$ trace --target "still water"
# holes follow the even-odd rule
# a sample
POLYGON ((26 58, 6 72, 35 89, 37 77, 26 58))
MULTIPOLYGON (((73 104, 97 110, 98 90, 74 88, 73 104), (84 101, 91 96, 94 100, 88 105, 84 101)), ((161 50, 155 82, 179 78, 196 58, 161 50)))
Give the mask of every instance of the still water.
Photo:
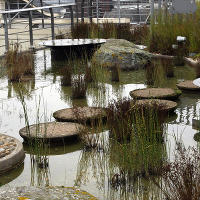
MULTIPOLYGON (((50 150, 49 157, 49 168, 45 171, 44 169, 36 170, 31 167, 30 155, 25 145, 26 157, 22 166, 0 177, 0 186, 5 190, 10 187, 36 185, 51 185, 55 186, 62 185, 69 187, 76 186, 90 193, 100 199, 128 199, 128 196, 121 194, 120 190, 110 187, 108 175, 109 171, 109 159, 102 153, 96 154, 92 152, 88 152, 82 151, 83 146, 80 142, 59 147, 55 147, 50 150)), ((52 68, 51 55, 48 49, 35 52, 35 76, 33 80, 23 83, 22 87, 25 92, 25 100, 30 124, 36 123, 36 115, 37 107, 40 106, 40 112, 41 122, 46 121, 55 121, 51 114, 57 110, 78 105, 91 106, 106 106, 111 99, 116 99, 124 97, 129 97, 129 92, 134 89, 147 88, 144 70, 124 72, 120 74, 121 81, 118 83, 112 83, 109 81, 104 84, 104 90, 103 95, 100 99, 96 88, 88 88, 86 99, 80 100, 75 100, 71 99, 71 88, 61 86, 61 78, 52 68)), ((172 156, 175 138, 181 138, 186 147, 199 145, 194 141, 193 136, 198 131, 192 128, 192 119, 200 116, 199 108, 200 104, 200 94, 197 92, 184 92, 178 101, 178 106, 173 116, 168 120, 167 133, 168 156, 172 156)), ((17 84, 8 82, 7 76, 1 75, 0 82, 0 132, 14 137, 23 142, 23 140, 19 135, 19 130, 25 126, 24 114, 22 106, 18 96, 17 84)), ((176 88, 176 83, 182 80, 191 80, 196 78, 196 74, 192 68, 188 66, 182 67, 175 67, 175 77, 162 80, 162 86, 176 88)), ((143 181, 143 190, 148 184, 143 181)), ((107 135, 109 130, 105 130, 102 134, 107 135)), ((5 68, 1 66, 2 75, 5 68)), ((127 192, 131 195, 131 190, 127 192)))

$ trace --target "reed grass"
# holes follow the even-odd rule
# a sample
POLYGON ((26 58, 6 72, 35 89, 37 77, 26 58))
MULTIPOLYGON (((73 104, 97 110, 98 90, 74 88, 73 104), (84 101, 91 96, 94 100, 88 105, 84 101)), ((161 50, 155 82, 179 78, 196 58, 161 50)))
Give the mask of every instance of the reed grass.
POLYGON ((197 3, 198 7, 195 13, 193 14, 171 14, 164 12, 160 12, 157 17, 157 21, 152 21, 151 26, 151 33, 149 39, 149 43, 148 47, 151 52, 157 52, 162 54, 171 55, 175 55, 177 54, 172 47, 172 44, 177 44, 176 37, 178 36, 182 36, 186 37, 186 43, 185 47, 180 49, 182 55, 188 55, 189 52, 199 52, 200 50, 200 40, 199 36, 200 30, 200 26, 199 22, 200 18, 200 13, 199 15, 200 8, 199 3, 197 3))
POLYGON ((33 52, 22 52, 18 43, 14 44, 13 43, 10 47, 9 45, 9 49, 6 53, 5 58, 5 65, 7 66, 8 74, 8 78, 10 82, 14 81, 18 82, 21 81, 23 76, 30 75, 34 75, 34 57, 32 53, 33 52))
POLYGON ((163 144, 164 138, 164 132, 165 130, 163 125, 162 114, 158 112, 159 109, 157 105, 151 107, 141 106, 136 106, 133 100, 126 99, 122 99, 109 105, 107 113, 108 126, 111 131, 111 136, 114 140, 113 145, 113 149, 110 151, 111 159, 114 163, 114 165, 119 165, 123 172, 128 173, 132 176, 139 175, 147 176, 160 173, 160 168, 165 157, 165 145, 163 144))
MULTIPOLYGON (((40 113, 41 101, 41 97, 39 97, 38 103, 36 107, 36 123, 35 121, 36 127, 36 131, 35 136, 34 138, 30 137, 30 140, 28 140, 29 151, 30 155, 31 167, 31 185, 34 186, 36 185, 39 186, 43 185, 48 186, 50 185, 49 178, 50 174, 49 167, 49 159, 48 154, 50 146, 49 142, 47 142, 46 137, 46 132, 47 128, 45 126, 45 130, 44 137, 42 138, 37 137, 40 133, 40 122, 41 118, 40 113)), ((22 89, 19 84, 18 90, 19 98, 19 99, 22 105, 22 106, 24 113, 26 129, 26 131, 30 136, 30 123, 27 105, 26 102, 22 89)), ((44 117, 44 122, 47 122, 47 115, 45 110, 44 108, 44 112, 42 116, 44 117)))
POLYGON ((190 147, 187 149, 184 147, 182 143, 178 142, 176 144, 176 149, 174 153, 174 161, 169 162, 165 165, 163 166, 162 181, 159 183, 155 181, 158 186, 162 191, 165 196, 166 199, 171 200, 198 200, 200 197, 200 171, 199 173, 200 165, 200 161, 199 150, 194 147, 190 147))
POLYGON ((72 98, 77 99, 85 98, 86 97, 87 85, 84 75, 81 74, 77 74, 79 75, 74 76, 72 83, 72 98))
POLYGON ((107 39, 110 38, 121 39, 125 39, 129 41, 134 42, 138 44, 144 44, 146 41, 147 36, 149 33, 149 29, 146 25, 138 26, 132 28, 130 24, 121 24, 109 23, 107 22, 100 25, 94 24, 95 23, 90 24, 86 23, 77 23, 72 31, 72 38, 103 38, 107 39))

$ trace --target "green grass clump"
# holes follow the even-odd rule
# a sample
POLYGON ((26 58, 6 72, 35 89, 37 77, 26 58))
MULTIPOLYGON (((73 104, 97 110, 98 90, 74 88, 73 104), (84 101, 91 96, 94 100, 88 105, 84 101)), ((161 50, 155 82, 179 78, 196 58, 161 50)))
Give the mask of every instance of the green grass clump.
POLYGON ((110 103, 107 109, 107 123, 110 130, 110 136, 113 140, 110 152, 111 160, 114 166, 118 166, 123 172, 123 173, 127 173, 131 176, 135 176, 140 175, 147 176, 160 173, 160 168, 162 165, 163 160, 165 156, 165 146, 163 142, 164 140, 164 133, 163 116, 161 112, 159 112, 160 108, 156 105, 151 107, 145 106, 137 106, 134 100, 126 99, 121 99, 121 100, 110 103))
POLYGON ((151 24, 151 33, 149 39, 149 43, 148 47, 151 52, 157 52, 162 54, 171 55, 175 55, 175 52, 176 53, 172 47, 172 44, 177 44, 176 40, 177 36, 182 36, 186 37, 186 44, 183 50, 183 48, 182 47, 183 55, 188 55, 188 52, 199 52, 200 50, 200 40, 199 36, 200 32, 200 26, 199 22, 200 18, 200 7, 198 4, 198 8, 194 14, 171 14, 164 12, 159 13, 159 14, 156 21, 152 21, 151 24))

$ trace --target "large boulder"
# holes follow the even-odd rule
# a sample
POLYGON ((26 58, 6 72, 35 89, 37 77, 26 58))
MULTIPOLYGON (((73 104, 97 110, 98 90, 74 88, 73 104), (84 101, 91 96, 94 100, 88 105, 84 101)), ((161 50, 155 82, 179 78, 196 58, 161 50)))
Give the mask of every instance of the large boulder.
POLYGON ((96 63, 106 67, 111 67, 116 64, 118 64, 121 69, 128 70, 132 70, 144 68, 147 63, 151 60, 151 54, 143 50, 140 50, 137 46, 130 42, 126 40, 122 39, 108 39, 106 43, 101 45, 101 46, 95 53, 93 57, 93 58, 96 63))

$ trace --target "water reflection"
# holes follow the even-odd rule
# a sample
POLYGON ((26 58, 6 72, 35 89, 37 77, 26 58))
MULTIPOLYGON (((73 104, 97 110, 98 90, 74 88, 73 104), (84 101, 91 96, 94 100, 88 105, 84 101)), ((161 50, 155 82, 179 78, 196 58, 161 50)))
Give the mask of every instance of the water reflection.
MULTIPOLYGON (((10 181, 11 186, 22 185, 62 185, 73 186, 74 184, 83 188, 101 199, 150 199, 156 196, 160 199, 163 199, 153 182, 142 177, 131 178, 125 186, 112 187, 111 180, 115 174, 120 174, 121 168, 117 160, 113 160, 107 151, 81 151, 82 147, 81 144, 69 144, 61 148, 57 147, 49 149, 46 153, 46 159, 40 151, 39 156, 31 153, 30 157, 25 160, 24 171, 22 167, 12 172, 9 179, 9 174, 0 177, 0 183, 6 184, 10 181)), ((35 75, 34 79, 20 84, 26 96, 25 97, 30 118, 30 124, 35 123, 36 109, 36 103, 35 99, 42 94, 43 98, 46 103, 47 116, 49 117, 57 110, 69 107, 78 106, 99 106, 106 107, 109 101, 116 100, 123 97, 128 97, 131 90, 148 87, 146 83, 144 70, 137 71, 121 72, 119 83, 112 83, 110 80, 102 81, 95 85, 91 84, 88 86, 86 98, 82 100, 72 100, 71 87, 61 87, 61 75, 58 69, 62 67, 63 63, 51 63, 51 54, 49 50, 37 51, 35 57, 35 75)), ((192 129, 191 122, 192 118, 199 117, 199 95, 195 93, 184 93, 180 97, 176 111, 176 115, 173 116, 168 120, 167 137, 167 153, 172 152, 174 147, 174 135, 181 136, 186 146, 199 144, 194 141, 193 136, 197 131, 192 129)), ((0 98, 1 102, 0 111, 0 116, 1 120, 0 127, 0 131, 12 136, 16 137, 22 141, 18 133, 19 129, 25 126, 23 112, 21 104, 17 97, 18 95, 18 84, 10 83, 4 75, 0 80, 0 98)), ((174 67, 174 77, 168 78, 158 75, 158 79, 154 86, 161 86, 176 88, 176 82, 183 80, 190 80, 196 77, 195 70, 185 65, 184 67, 174 67)), ((25 149, 29 155, 30 153, 28 149, 25 145, 25 149)), ((41 105, 41 112, 45 108, 41 105)), ((119 154, 118 150, 112 153, 119 154)), ((51 121, 55 120, 52 117, 51 121)))
POLYGON ((4 174, 0 175, 0 187, 4 185, 9 183, 15 179, 19 176, 20 176, 24 169, 24 163, 21 164, 21 165, 14 169, 4 174))

